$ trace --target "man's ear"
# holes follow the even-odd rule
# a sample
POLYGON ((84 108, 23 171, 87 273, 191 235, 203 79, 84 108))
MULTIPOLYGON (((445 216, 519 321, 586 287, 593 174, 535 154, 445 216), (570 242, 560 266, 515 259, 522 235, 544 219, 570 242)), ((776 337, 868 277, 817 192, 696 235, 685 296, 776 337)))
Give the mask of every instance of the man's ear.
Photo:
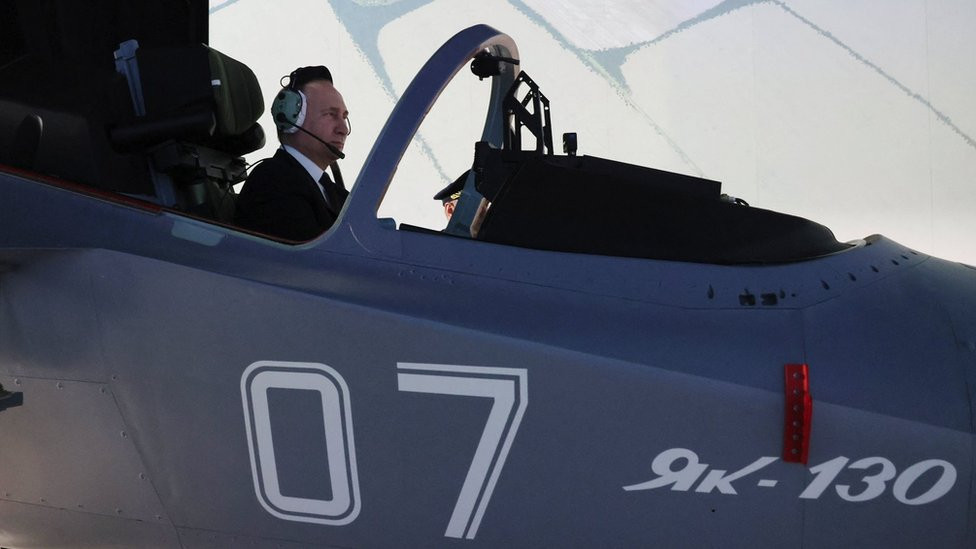
POLYGON ((455 209, 456 203, 455 201, 451 201, 444 204, 445 214, 449 220, 453 214, 455 209))

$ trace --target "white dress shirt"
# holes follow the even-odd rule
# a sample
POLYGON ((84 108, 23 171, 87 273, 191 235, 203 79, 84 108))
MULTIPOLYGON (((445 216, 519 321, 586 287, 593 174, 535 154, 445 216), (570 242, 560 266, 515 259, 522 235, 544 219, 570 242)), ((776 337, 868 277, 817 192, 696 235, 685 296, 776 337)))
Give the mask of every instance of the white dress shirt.
POLYGON ((327 203, 329 203, 328 197, 320 180, 325 172, 312 161, 307 157, 296 149, 288 145, 282 145, 281 148, 295 158, 306 170, 312 178, 315 181, 327 203))

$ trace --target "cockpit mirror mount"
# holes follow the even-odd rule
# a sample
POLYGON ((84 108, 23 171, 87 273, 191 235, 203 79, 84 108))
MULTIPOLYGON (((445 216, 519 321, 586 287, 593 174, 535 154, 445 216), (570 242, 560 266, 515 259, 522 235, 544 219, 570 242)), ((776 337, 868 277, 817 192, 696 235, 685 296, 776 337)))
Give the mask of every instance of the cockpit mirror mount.
POLYGON ((503 71, 503 63, 508 63, 514 65, 518 65, 520 60, 513 58, 493 55, 487 51, 482 51, 473 57, 470 66, 472 73, 479 77, 479 80, 490 77, 501 75, 503 71))

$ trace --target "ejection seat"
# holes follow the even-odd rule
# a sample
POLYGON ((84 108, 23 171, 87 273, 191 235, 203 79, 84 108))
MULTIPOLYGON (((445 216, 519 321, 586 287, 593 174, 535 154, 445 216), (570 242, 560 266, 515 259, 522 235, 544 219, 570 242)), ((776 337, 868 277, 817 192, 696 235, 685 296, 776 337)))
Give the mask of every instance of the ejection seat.
POLYGON ((135 116, 115 124, 109 129, 110 141, 119 150, 144 154, 148 158, 155 198, 162 206, 223 222, 233 220, 235 195, 232 186, 247 177, 242 155, 262 148, 266 136, 257 121, 264 109, 260 87, 254 74, 247 66, 205 45, 148 48, 140 49, 134 39, 121 44, 116 54, 116 69, 127 78, 135 116))

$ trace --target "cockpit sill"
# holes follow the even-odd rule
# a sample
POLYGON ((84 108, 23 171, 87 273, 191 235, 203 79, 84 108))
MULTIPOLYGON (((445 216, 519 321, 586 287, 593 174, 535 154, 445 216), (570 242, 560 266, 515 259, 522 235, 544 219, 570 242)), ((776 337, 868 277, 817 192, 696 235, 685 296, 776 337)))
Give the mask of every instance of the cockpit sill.
POLYGON ((802 308, 867 288, 887 278, 908 273, 926 262, 928 257, 877 235, 852 243, 848 251, 801 262, 760 265, 715 265, 543 251, 488 243, 441 234, 428 234, 384 228, 374 219, 375 228, 389 237, 384 249, 367 248, 344 221, 316 240, 296 246, 277 242, 222 225, 109 192, 93 191, 77 184, 4 166, 0 172, 4 194, 14 202, 41 203, 52 218, 41 219, 35 214, 7 216, 2 240, 8 248, 97 248, 172 261, 248 279, 262 280, 308 292, 331 295, 330 272, 351 261, 365 269, 358 284, 367 286, 373 270, 380 281, 392 275, 406 284, 417 284, 414 293, 471 287, 472 291, 492 279, 563 291, 687 309, 726 309, 785 310, 802 308), (52 230, 50 221, 80 211, 99 220, 68 232, 69 223, 56 223, 63 229, 52 230), (123 208, 97 208, 98 202, 123 208), (179 244, 181 239, 206 246, 179 244), (106 241, 106 234, 117 235, 106 241))
MULTIPOLYGON (((298 241, 247 229, 234 224, 164 206, 154 201, 149 197, 131 196, 124 193, 110 191, 71 181, 54 176, 0 163, 0 172, 26 180, 86 196, 91 198, 155 215, 164 213, 249 235, 303 249, 323 240, 332 230, 327 231, 318 237, 309 241, 298 241)), ((376 224, 383 232, 400 231, 429 234, 447 238, 456 238, 460 240, 469 240, 469 238, 451 234, 447 232, 405 225, 398 229, 395 219, 380 218, 375 220, 376 224)), ((808 257, 803 260, 811 260, 826 257, 864 245, 864 239, 846 243, 847 248, 834 252, 808 257)), ((755 264, 769 264, 789 263, 793 261, 768 261, 755 264)), ((588 255, 602 255, 616 257, 612 254, 592 253, 588 255)), ((334 228, 343 225, 343 215, 334 228)))

